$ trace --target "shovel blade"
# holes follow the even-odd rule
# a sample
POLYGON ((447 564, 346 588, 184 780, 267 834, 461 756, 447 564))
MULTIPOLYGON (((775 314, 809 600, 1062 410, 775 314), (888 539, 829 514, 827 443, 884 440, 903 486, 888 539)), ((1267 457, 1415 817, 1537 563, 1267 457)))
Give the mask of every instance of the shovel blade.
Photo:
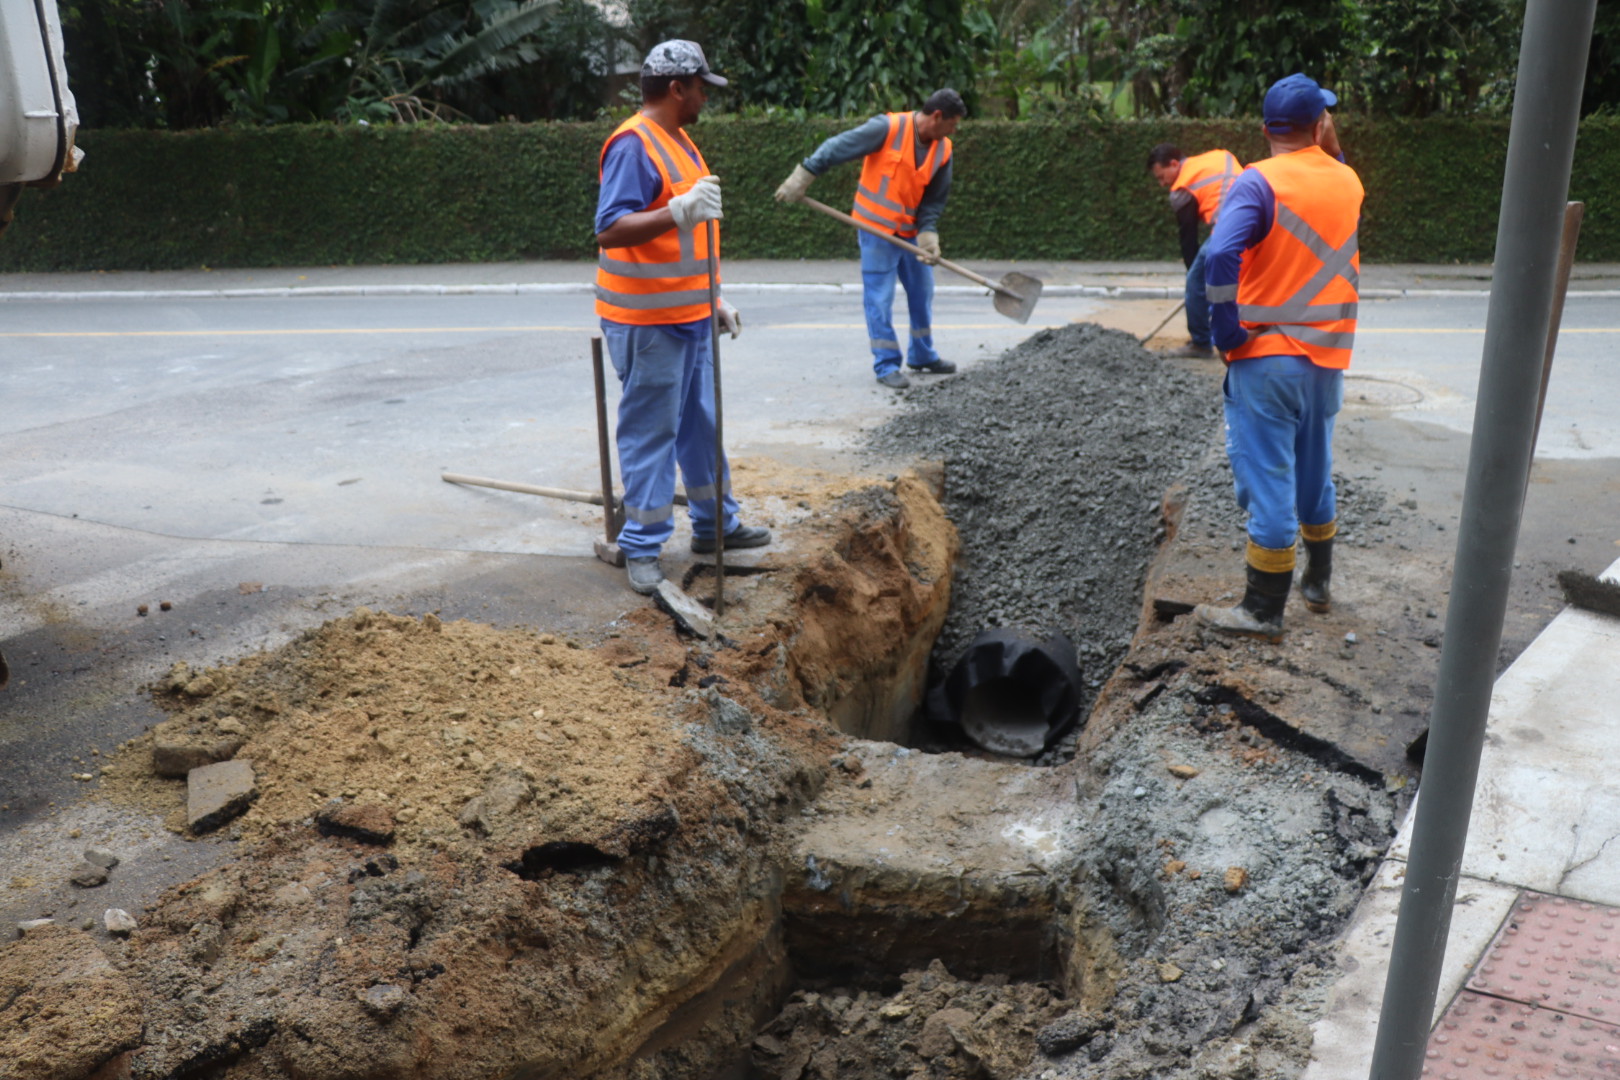
POLYGON ((1005 275, 998 284, 1005 292, 997 290, 994 294, 993 306, 1001 314, 1023 324, 1027 323, 1044 288, 1041 280, 1026 274, 1012 272, 1005 275))

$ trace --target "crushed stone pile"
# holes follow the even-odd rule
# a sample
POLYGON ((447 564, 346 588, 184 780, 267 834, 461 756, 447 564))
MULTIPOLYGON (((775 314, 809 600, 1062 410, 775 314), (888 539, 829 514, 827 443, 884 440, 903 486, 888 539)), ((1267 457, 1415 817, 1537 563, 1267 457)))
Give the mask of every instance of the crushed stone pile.
MULTIPOLYGON (((872 451, 939 459, 945 464, 944 506, 960 534, 962 552, 950 610, 932 657, 942 677, 981 630, 1018 627, 1040 637, 1059 632, 1074 642, 1089 693, 1082 710, 1126 655, 1142 611, 1145 570, 1166 537, 1165 503, 1172 494, 1186 502, 1181 528, 1231 546, 1230 578, 1234 588, 1241 586, 1246 515, 1237 504, 1221 426, 1220 363, 1198 367, 1162 360, 1125 333, 1087 323, 1038 333, 992 362, 912 392, 907 410, 873 434, 872 451)), ((1397 538, 1416 504, 1393 504, 1373 476, 1336 472, 1341 547, 1408 546, 1397 538)), ((1070 755, 1077 731, 1040 759, 1046 765, 1070 755)))
POLYGON ((962 537, 963 553, 949 615, 934 656, 946 671, 979 631, 993 626, 1062 633, 1074 640, 1087 681, 1094 691, 1123 657, 1137 623, 1144 571, 1163 532, 1162 503, 1166 491, 1190 469, 1218 436, 1220 393, 1211 376, 1163 362, 1123 332, 1082 324, 1037 333, 996 361, 912 392, 909 409, 873 434, 873 450, 943 459, 946 477, 944 505, 962 537))

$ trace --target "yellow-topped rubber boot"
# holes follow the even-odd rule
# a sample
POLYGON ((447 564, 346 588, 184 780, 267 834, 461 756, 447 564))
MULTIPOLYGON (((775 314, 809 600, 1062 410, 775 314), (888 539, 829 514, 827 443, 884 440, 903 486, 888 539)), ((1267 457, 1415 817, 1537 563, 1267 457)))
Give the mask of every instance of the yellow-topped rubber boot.
POLYGON ((1283 615, 1293 578, 1295 548, 1271 549, 1260 547, 1251 540, 1248 547, 1245 594, 1239 604, 1231 608, 1220 608, 1213 605, 1197 605, 1193 614, 1200 623, 1217 631, 1261 638, 1275 643, 1283 638, 1283 615))

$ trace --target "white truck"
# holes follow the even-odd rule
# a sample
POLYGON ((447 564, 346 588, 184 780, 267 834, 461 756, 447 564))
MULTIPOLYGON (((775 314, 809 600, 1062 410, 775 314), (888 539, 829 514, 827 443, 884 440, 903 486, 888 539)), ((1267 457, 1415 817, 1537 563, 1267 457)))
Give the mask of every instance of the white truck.
POLYGON ((9 225, 15 204, 25 186, 55 186, 66 172, 72 172, 82 154, 74 145, 78 119, 73 96, 68 88, 59 18, 54 0, 0 0, 0 233, 9 225))
MULTIPOLYGON (((55 0, 0 0, 0 234, 10 225, 17 200, 26 186, 53 186, 75 168, 82 154, 74 145, 78 119, 63 60, 62 35, 55 0)), ((0 653, 0 687, 8 681, 9 671, 0 653)))

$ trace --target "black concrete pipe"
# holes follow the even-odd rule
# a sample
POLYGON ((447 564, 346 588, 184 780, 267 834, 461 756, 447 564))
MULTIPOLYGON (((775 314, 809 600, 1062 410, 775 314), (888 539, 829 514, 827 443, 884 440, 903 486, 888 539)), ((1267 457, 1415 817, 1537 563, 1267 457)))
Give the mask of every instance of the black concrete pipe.
POLYGON ((1082 694, 1081 674, 1073 644, 1060 634, 1042 640, 1017 630, 991 629, 977 635, 943 681, 928 693, 928 715, 933 722, 958 726, 973 743, 992 753, 1025 758, 1038 755, 1070 729, 1079 717, 1082 694))

